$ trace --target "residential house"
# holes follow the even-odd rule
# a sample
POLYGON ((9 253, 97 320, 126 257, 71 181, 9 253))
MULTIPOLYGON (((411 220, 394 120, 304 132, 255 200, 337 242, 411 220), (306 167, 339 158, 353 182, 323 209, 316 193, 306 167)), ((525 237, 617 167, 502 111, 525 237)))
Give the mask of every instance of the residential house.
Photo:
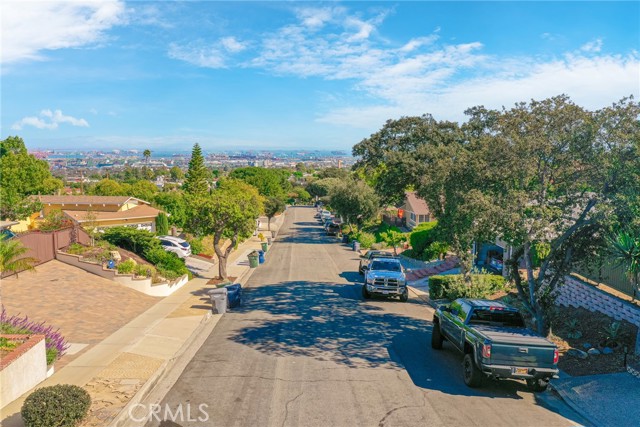
POLYGON ((151 206, 149 202, 134 197, 122 196, 99 196, 71 195, 57 196, 34 196, 41 202, 43 207, 39 217, 44 217, 54 210, 61 210, 65 215, 81 225, 91 224, 99 229, 120 226, 134 227, 140 229, 144 229, 155 232, 155 220, 161 211, 151 206))
POLYGON ((405 220, 406 227, 411 230, 421 223, 428 222, 435 220, 434 216, 431 213, 425 201, 417 196, 416 192, 405 192, 405 197, 403 205, 399 209, 399 217, 404 218, 405 220))

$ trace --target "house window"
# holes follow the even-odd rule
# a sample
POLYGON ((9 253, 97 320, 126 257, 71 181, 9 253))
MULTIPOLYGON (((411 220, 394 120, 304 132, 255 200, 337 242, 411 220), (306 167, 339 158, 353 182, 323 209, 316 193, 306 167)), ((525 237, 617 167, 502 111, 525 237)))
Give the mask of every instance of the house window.
POLYGON ((416 217, 415 213, 411 212, 410 215, 411 220, 415 222, 416 218, 416 217))

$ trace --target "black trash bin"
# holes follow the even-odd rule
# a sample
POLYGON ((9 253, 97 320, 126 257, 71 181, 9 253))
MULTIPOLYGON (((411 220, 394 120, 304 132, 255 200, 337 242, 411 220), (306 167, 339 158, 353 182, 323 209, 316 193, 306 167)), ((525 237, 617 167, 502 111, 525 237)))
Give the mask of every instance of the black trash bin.
POLYGON ((241 284, 238 283, 234 284, 226 285, 227 293, 228 308, 232 308, 240 305, 242 298, 242 288, 241 284))
POLYGON ((225 286, 221 288, 212 289, 209 293, 211 299, 213 312, 219 314, 224 314, 227 308, 228 302, 227 298, 228 290, 225 286))

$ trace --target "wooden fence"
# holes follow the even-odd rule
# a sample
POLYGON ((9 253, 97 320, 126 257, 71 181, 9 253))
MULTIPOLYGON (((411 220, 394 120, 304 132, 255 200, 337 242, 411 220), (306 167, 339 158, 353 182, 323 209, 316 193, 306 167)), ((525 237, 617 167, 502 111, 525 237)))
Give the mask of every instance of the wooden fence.
POLYGON ((626 270, 624 266, 618 266, 611 263, 604 263, 600 269, 593 269, 593 270, 584 268, 576 270, 576 273, 590 280, 600 283, 602 283, 621 292, 630 296, 640 297, 636 289, 636 293, 634 296, 634 284, 626 274, 626 270))
MULTIPOLYGON (((71 227, 65 229, 49 232, 32 231, 18 235, 16 239, 20 241, 28 250, 24 256, 27 257, 32 257, 38 260, 37 265, 50 261, 56 258, 56 254, 59 249, 69 246, 74 238, 73 234, 76 233, 75 242, 86 245, 90 244, 91 238, 89 234, 81 228, 77 227, 75 229, 71 227)), ((1 277, 5 277, 15 273, 3 273, 1 277)))

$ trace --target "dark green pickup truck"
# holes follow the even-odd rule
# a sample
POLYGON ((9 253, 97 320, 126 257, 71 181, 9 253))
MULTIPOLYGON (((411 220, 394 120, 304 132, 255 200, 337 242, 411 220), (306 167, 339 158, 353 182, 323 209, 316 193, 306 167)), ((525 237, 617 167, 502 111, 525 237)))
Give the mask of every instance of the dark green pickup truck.
POLYGON ((439 307, 434 314, 431 344, 433 349, 441 349, 445 340, 464 353, 463 366, 463 380, 468 387, 480 387, 483 377, 524 379, 532 391, 545 391, 550 379, 557 375, 558 349, 554 344, 526 328, 521 315, 517 309, 495 301, 468 299, 463 298, 439 307))

